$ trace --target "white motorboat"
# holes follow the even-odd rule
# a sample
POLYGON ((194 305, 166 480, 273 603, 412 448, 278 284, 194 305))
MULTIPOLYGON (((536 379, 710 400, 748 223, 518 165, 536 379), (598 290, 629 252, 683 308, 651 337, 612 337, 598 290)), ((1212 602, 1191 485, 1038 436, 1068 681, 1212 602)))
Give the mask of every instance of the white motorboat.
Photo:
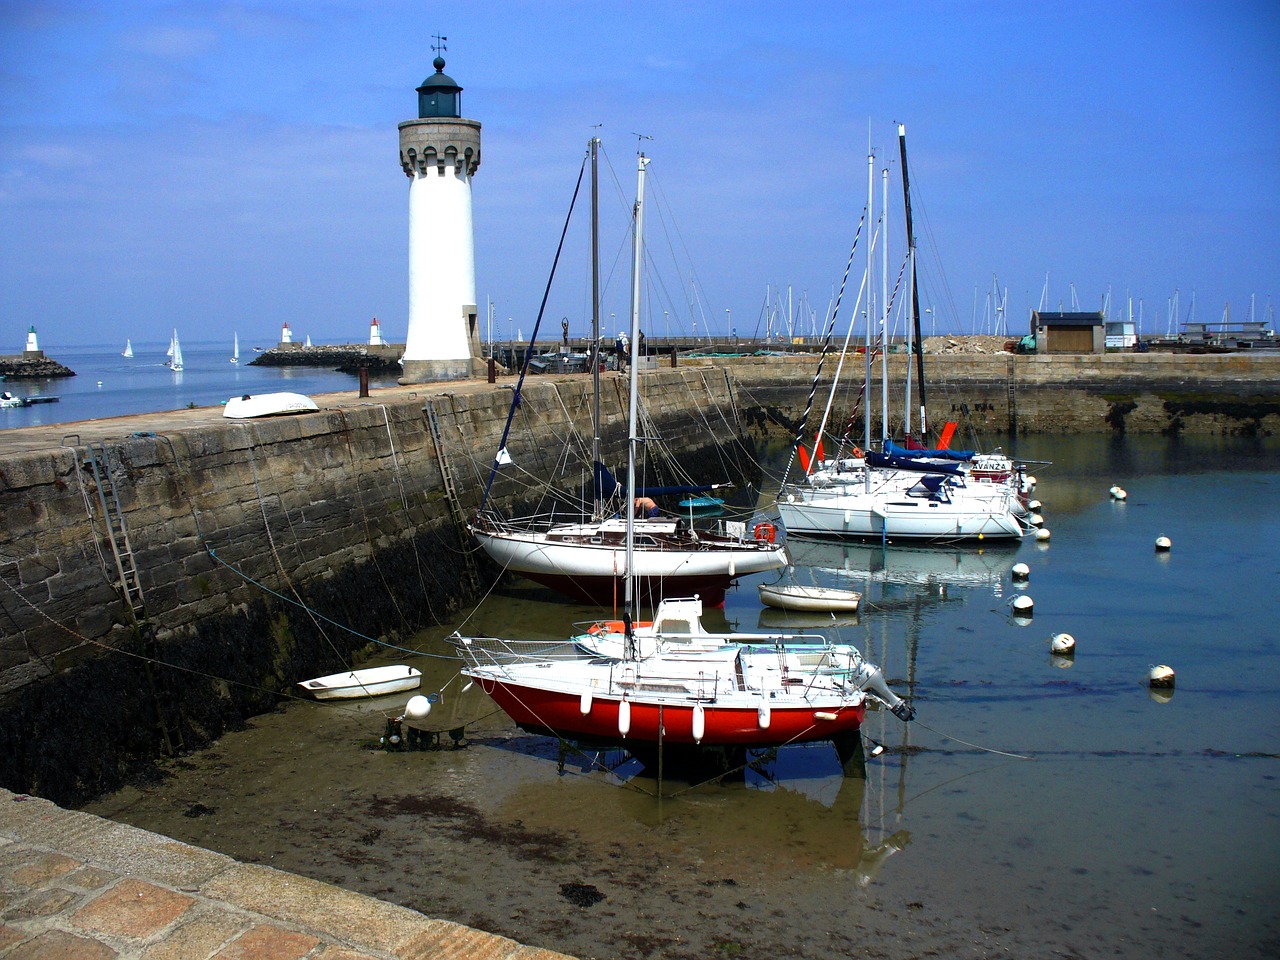
POLYGON ((297 685, 319 700, 368 698, 396 693, 419 688, 422 675, 418 669, 404 665, 388 665, 334 674, 301 682, 297 685))
POLYGON ((762 604, 779 609, 795 611, 805 611, 856 612, 861 601, 861 593, 842 588, 791 583, 759 584, 758 589, 762 604))
POLYGON ((310 398, 302 394, 287 392, 266 393, 268 394, 245 395, 227 400, 222 415, 227 418, 244 419, 314 412, 319 410, 318 405, 310 398))

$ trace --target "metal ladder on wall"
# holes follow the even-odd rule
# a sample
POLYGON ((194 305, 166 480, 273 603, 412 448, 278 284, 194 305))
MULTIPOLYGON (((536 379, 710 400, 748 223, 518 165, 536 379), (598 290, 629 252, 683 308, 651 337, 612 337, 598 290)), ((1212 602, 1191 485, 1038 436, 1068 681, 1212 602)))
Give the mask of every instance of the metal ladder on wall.
POLYGON ((457 490, 452 471, 445 450, 439 420, 431 400, 427 399, 424 404, 425 411, 432 439, 436 452, 443 485, 452 520, 459 535, 460 543, 464 545, 463 554, 463 574, 466 584, 474 591, 479 589, 478 577, 472 552, 464 548, 468 538, 466 517, 457 490))
POLYGON ((133 552, 112 474, 107 450, 103 444, 91 442, 85 445, 87 463, 92 474, 99 504, 117 570, 122 598, 135 621, 142 624, 147 618, 145 603, 139 580, 133 552))

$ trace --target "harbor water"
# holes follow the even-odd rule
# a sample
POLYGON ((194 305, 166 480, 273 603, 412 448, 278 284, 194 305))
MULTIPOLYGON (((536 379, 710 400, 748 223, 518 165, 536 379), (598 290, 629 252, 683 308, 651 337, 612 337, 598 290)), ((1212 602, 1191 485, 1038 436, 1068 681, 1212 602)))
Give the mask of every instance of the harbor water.
POLYGON ((161 776, 94 802, 95 812, 249 860, 326 880, 438 916, 583 957, 1067 956, 1263 958, 1280 954, 1280 635, 1280 448, 1273 439, 1098 436, 1019 438, 1011 452, 1032 461, 1050 540, 1003 547, 927 548, 792 541, 790 578, 863 591, 858 615, 804 620, 761 608, 754 579, 744 579, 709 623, 746 630, 805 629, 857 643, 916 707, 917 720, 905 726, 886 712, 870 713, 864 731, 872 747, 865 780, 844 777, 830 745, 790 747, 723 781, 696 784, 644 775, 620 752, 561 752, 556 741, 518 731, 477 688, 466 689, 443 638, 451 631, 558 640, 600 611, 568 604, 521 580, 496 589, 480 606, 381 659, 421 666, 440 748, 397 752, 376 749, 387 718, 401 712, 408 694, 351 705, 290 700, 203 752, 166 762, 161 776), (1172 691, 1149 690, 1148 671, 1160 663, 1177 671, 1172 691), (1049 639, 1062 631, 1077 639, 1074 658, 1051 656, 1049 639), (1010 601, 1020 594, 1035 600, 1031 617, 1014 617, 1010 601), (1031 568, 1025 584, 1009 575, 1015 562, 1031 568))

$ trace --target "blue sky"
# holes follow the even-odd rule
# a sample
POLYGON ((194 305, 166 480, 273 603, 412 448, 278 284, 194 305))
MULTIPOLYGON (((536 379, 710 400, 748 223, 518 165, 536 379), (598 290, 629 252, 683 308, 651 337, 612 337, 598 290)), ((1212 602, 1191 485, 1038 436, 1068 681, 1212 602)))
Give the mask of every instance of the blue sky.
MULTIPOLYGON (((463 114, 483 122, 482 164, 473 184, 479 305, 495 302, 496 338, 530 332, 588 137, 604 140, 605 314, 626 312, 625 219, 633 190, 637 133, 651 137, 648 330, 761 333, 767 284, 825 314, 866 198, 868 138, 891 170, 890 236, 902 233, 895 123, 906 123, 927 322, 948 333, 990 328, 989 291, 1007 292, 1007 326, 1021 333, 1049 275, 1049 305, 1098 309, 1109 288, 1117 311, 1141 298, 1146 331, 1164 333, 1175 288, 1186 321, 1195 290, 1197 320, 1219 321, 1227 301, 1236 320, 1280 297, 1280 2, 809 2, 486 2, 437 8, 406 2, 4 2, 0 12, 0 352, 19 349, 32 323, 46 347, 162 338, 176 324, 186 340, 229 338, 271 343, 283 322, 318 341, 363 339, 375 314, 391 339, 402 339, 407 317, 407 181, 398 166, 397 122, 416 116, 415 88, 431 71, 433 33, 448 36, 447 71, 464 87, 463 114)), ((587 331, 586 216, 576 223, 547 312, 552 337, 566 316, 575 334, 587 331)))

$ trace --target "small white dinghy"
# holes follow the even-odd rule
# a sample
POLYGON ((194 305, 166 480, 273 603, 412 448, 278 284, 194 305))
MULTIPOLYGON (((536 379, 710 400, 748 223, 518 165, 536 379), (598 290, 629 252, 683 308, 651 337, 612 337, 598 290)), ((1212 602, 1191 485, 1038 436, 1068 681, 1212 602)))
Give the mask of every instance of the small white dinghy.
POLYGON ((776 584, 760 584, 758 588, 762 604, 780 609, 799 611, 836 611, 851 612, 857 610, 861 599, 860 592, 840 588, 811 585, 774 583, 776 584))
POLYGON ((310 398, 301 394, 288 392, 271 393, 254 395, 247 394, 227 401, 224 408, 223 417, 240 419, 284 415, 319 411, 318 405, 310 398))
POLYGON ((297 685, 320 700, 376 697, 418 688, 421 681, 420 670, 404 665, 390 665, 369 668, 307 680, 297 685))

